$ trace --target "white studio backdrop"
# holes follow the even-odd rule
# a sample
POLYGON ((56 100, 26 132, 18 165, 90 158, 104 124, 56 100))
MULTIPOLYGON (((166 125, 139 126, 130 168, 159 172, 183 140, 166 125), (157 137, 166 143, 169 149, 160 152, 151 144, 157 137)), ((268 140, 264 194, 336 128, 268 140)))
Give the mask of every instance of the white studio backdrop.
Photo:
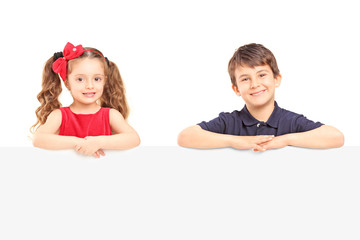
MULTIPOLYGON (((289 1, 150 1, 63 1, 59 2, 34 0, 36 1, 10 1, 1 7, 1 73, 2 79, 1 110, 1 130, 0 146, 31 146, 29 128, 36 120, 34 111, 38 106, 36 95, 40 91, 42 69, 45 62, 55 52, 61 51, 67 42, 97 48, 118 65, 126 86, 131 111, 129 122, 138 132, 144 146, 175 146, 179 132, 187 126, 216 117, 220 111, 231 111, 243 108, 244 102, 233 93, 227 71, 227 64, 235 49, 247 43, 261 43, 275 54, 283 78, 282 85, 277 89, 276 98, 281 107, 303 114, 310 119, 337 127, 345 134, 347 146, 360 145, 356 123, 359 103, 358 92, 360 86, 357 72, 360 53, 358 27, 360 20, 356 1, 304 1, 297 3, 289 1)), ((60 99, 65 106, 71 103, 71 97, 65 88, 60 99)))

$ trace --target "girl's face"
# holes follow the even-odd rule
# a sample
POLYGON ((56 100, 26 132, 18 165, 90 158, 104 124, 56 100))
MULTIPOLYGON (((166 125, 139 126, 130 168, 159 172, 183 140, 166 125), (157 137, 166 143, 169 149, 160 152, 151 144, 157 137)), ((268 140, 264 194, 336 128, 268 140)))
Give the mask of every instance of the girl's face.
POLYGON ((103 63, 99 59, 93 58, 84 58, 82 59, 77 59, 69 64, 71 68, 71 72, 69 72, 67 80, 65 84, 69 90, 74 100, 74 103, 79 103, 85 105, 97 104, 95 103, 102 96, 104 85, 106 80, 103 63))

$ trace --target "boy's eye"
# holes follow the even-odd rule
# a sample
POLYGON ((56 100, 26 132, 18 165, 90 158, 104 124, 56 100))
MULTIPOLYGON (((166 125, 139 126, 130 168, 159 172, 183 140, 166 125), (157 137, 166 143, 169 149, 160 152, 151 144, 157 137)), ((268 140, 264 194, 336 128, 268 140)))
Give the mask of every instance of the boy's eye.
POLYGON ((83 80, 84 79, 80 77, 76 79, 77 81, 82 82, 83 80))
POLYGON ((261 76, 259 77, 265 77, 267 75, 264 73, 259 75, 261 76))
POLYGON ((248 78, 244 78, 240 81, 248 81, 250 79, 248 78))

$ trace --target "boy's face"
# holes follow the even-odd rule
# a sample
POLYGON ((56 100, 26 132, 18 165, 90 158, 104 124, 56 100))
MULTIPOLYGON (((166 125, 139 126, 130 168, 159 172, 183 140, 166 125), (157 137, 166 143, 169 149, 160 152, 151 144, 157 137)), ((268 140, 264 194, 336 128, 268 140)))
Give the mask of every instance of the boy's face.
POLYGON ((264 106, 268 104, 273 104, 275 99, 275 88, 279 87, 282 79, 280 74, 275 78, 271 69, 267 64, 262 66, 257 66, 253 68, 245 66, 238 66, 235 70, 235 74, 236 82, 237 86, 232 86, 235 93, 243 98, 245 102, 248 107, 256 107, 256 108, 264 106))

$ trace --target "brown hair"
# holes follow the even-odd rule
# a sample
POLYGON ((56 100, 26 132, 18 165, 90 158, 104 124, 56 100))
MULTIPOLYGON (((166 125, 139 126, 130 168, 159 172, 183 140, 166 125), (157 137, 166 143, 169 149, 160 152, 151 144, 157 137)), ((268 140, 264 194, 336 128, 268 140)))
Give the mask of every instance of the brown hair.
POLYGON ((240 66, 254 67, 258 66, 269 65, 275 77, 279 75, 280 71, 279 71, 275 57, 271 51, 260 44, 253 43, 251 44, 245 45, 237 49, 236 51, 230 60, 228 64, 228 72, 230 76, 232 84, 236 87, 235 69, 240 66))
MULTIPOLYGON (((84 53, 74 60, 85 58, 98 58, 103 62, 106 79, 103 92, 99 102, 101 107, 106 107, 113 108, 119 111, 126 120, 129 114, 129 109, 125 93, 126 93, 124 84, 117 66, 114 62, 106 60, 101 52, 94 48, 84 48, 84 53)), ((45 64, 42 77, 42 89, 37 97, 41 105, 36 109, 37 122, 33 125, 31 129, 33 132, 38 127, 46 122, 47 118, 52 111, 61 107, 62 106, 58 99, 61 92, 62 92, 61 81, 58 75, 52 69, 52 65, 55 60, 52 56, 45 64)), ((68 75, 71 71, 71 59, 68 63, 68 75)))

